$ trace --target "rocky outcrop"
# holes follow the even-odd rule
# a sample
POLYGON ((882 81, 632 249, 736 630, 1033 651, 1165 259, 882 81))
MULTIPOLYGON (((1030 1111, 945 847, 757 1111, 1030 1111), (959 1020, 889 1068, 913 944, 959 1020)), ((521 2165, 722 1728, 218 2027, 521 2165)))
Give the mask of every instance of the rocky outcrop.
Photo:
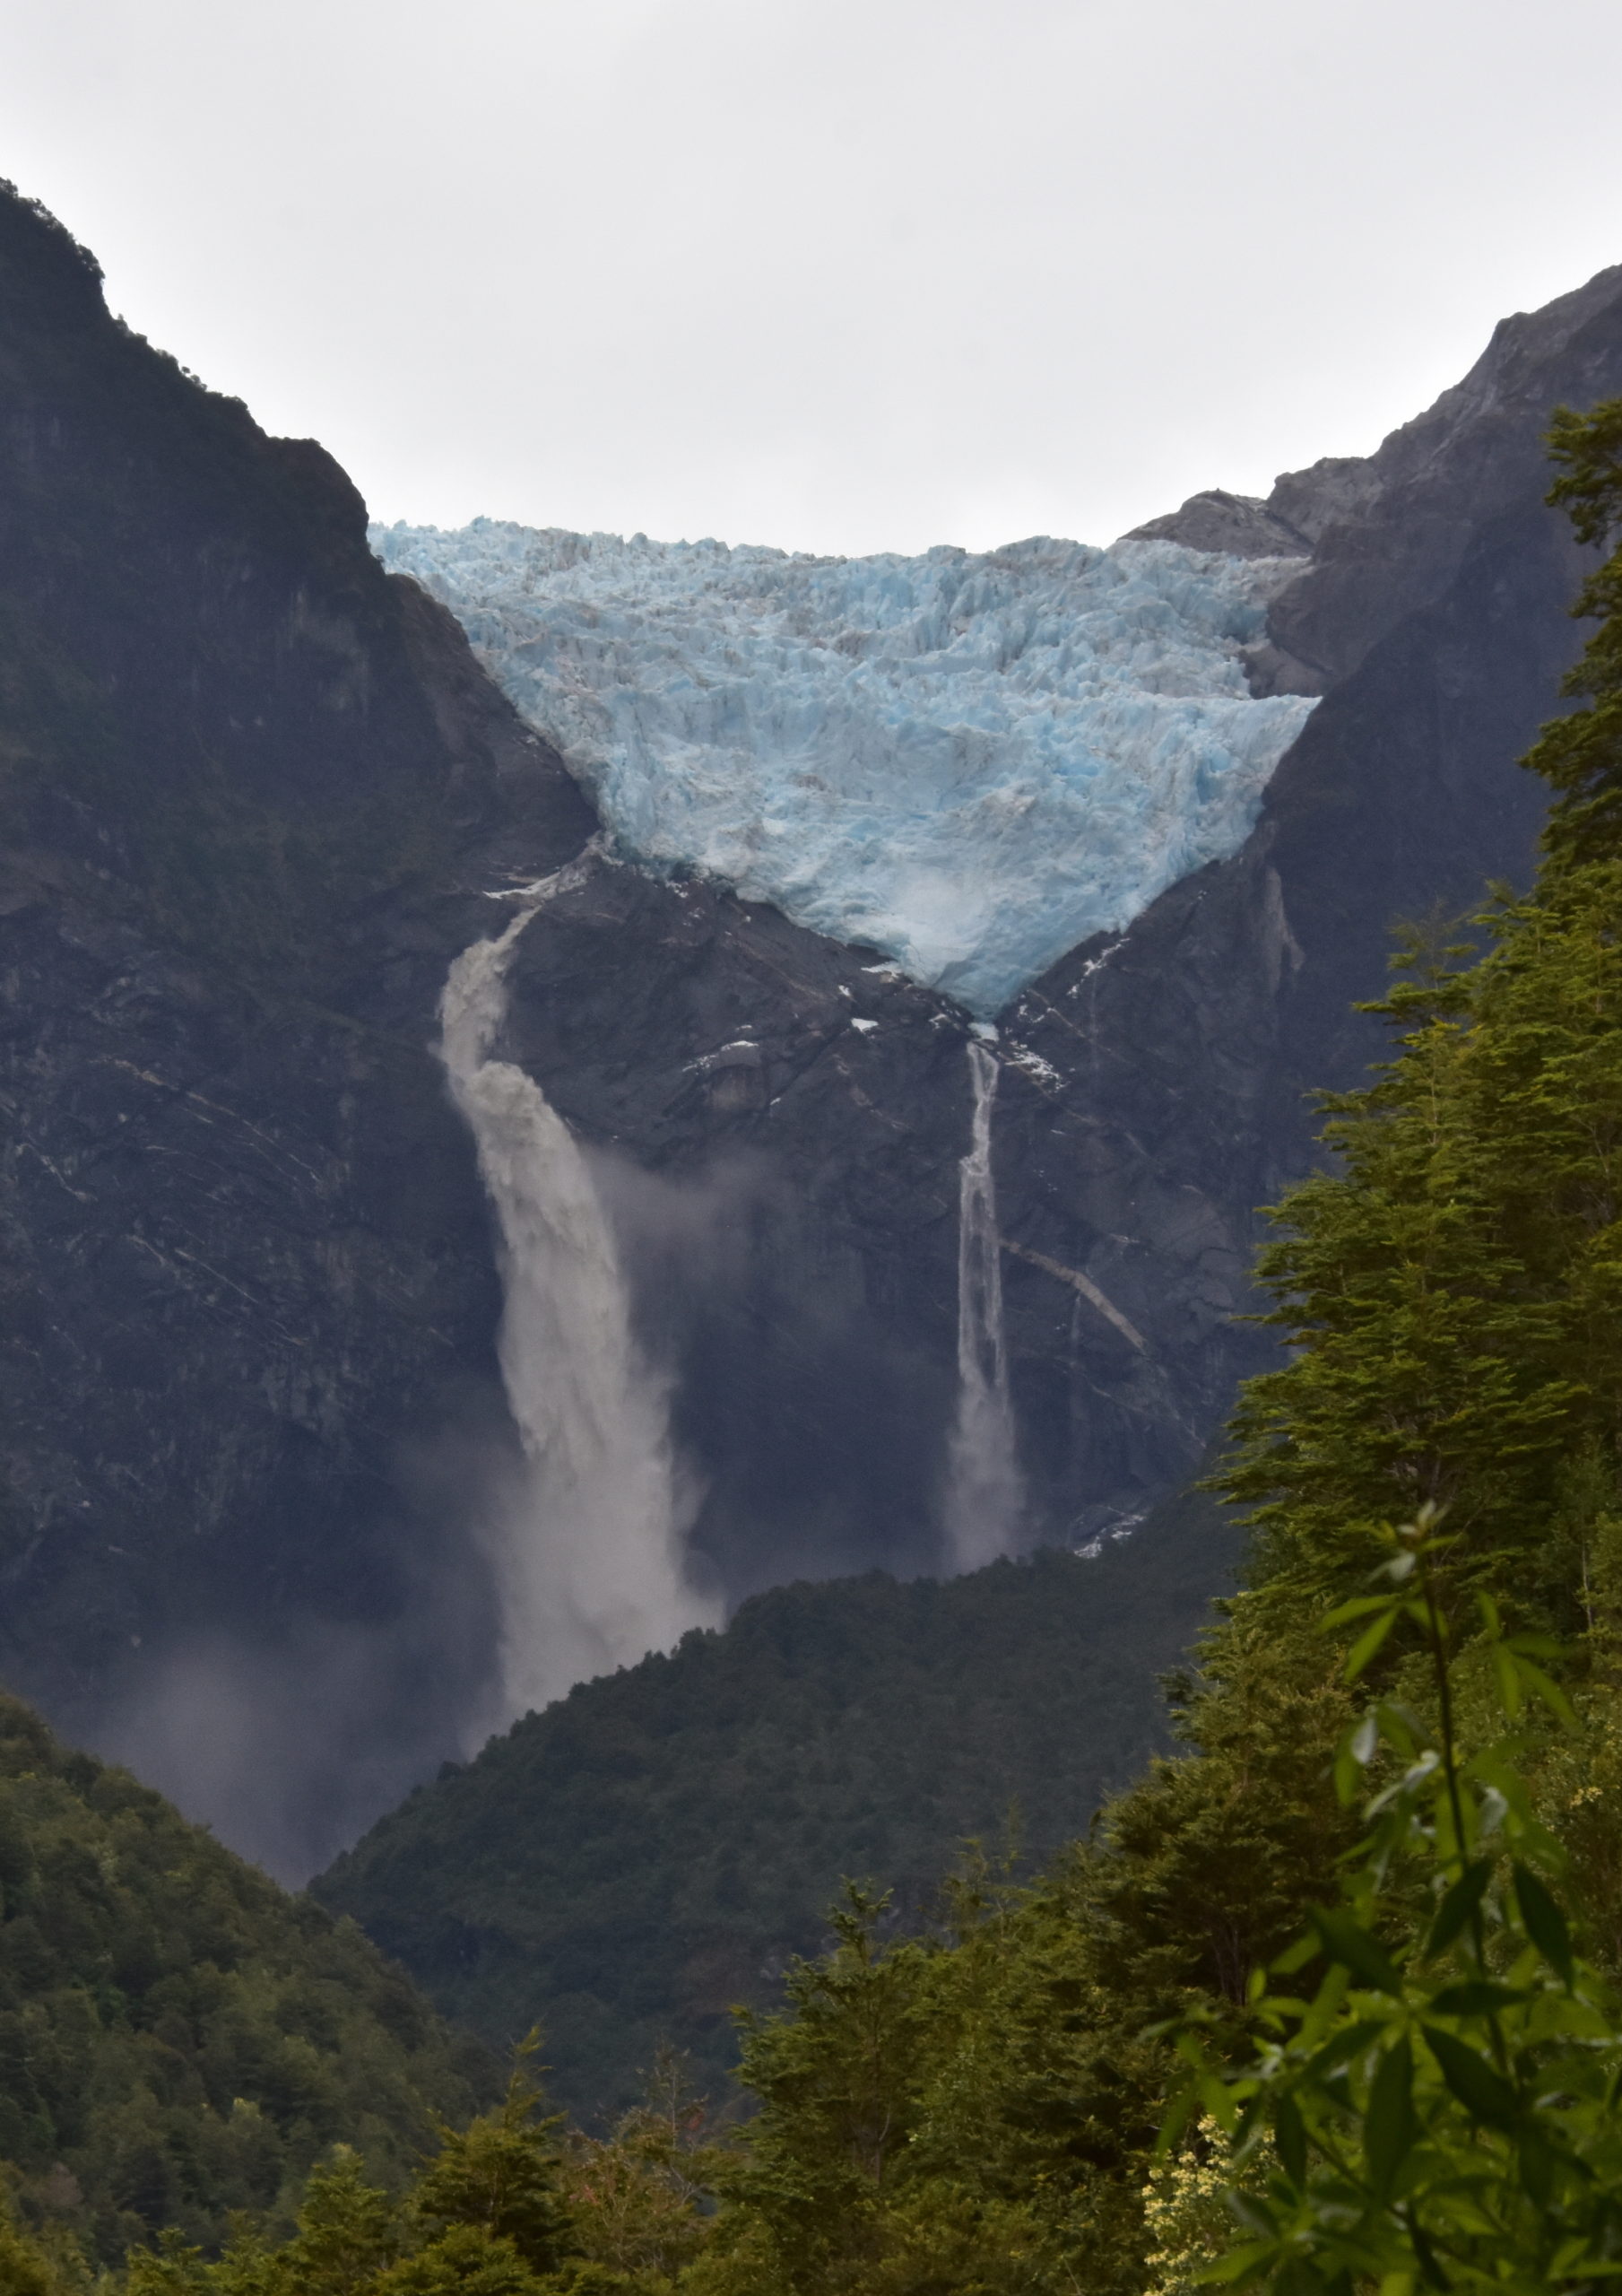
POLYGON ((1425 413, 1392 434, 1366 463, 1331 459, 1278 481, 1267 508, 1306 533, 1314 544, 1313 563, 1273 604, 1269 621, 1275 643, 1331 683, 1350 675, 1383 636, 1445 598, 1487 529, 1540 500, 1548 482, 1544 434, 1556 404, 1588 405, 1618 389, 1617 344, 1622 274, 1618 265, 1538 311, 1505 319, 1471 371, 1425 413))
POLYGON ((1166 540, 1196 551, 1220 552, 1248 559, 1308 557, 1313 548, 1311 537, 1288 519, 1275 513, 1265 500, 1207 489, 1186 500, 1178 510, 1152 519, 1130 531, 1124 540, 1166 540))

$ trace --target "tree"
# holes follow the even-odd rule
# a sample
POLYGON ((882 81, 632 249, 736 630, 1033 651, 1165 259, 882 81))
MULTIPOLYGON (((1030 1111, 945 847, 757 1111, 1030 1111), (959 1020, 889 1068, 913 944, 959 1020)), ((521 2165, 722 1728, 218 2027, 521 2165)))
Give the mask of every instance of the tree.
POLYGON ((1344 1671, 1357 1680, 1399 1627, 1418 1627, 1429 1680, 1428 1718, 1390 1699, 1375 1699, 1346 1738, 1338 1766, 1341 1795, 1353 1801, 1366 1775, 1380 1787, 1366 1807, 1369 1831, 1339 1903, 1314 1910, 1308 1933, 1251 1987, 1261 2053, 1235 2076, 1210 2067, 1191 2027, 1181 2045, 1198 2070, 1167 2126, 1201 2104, 1229 2136, 1227 2199, 1241 2234, 1195 2281, 1268 2285, 1286 2296, 1333 2296, 1375 2283, 1391 2296, 1425 2287, 1522 2296, 1588 2289, 1622 2271, 1622 2018, 1613 1989, 1580 1959, 1553 1889, 1565 1858, 1537 1815, 1515 1754, 1528 1696, 1574 1726, 1570 1705, 1540 1662, 1557 1649, 1547 1637, 1505 1634, 1490 1597, 1479 1597, 1479 1622, 1506 1730, 1470 1752, 1457 1733, 1458 1638, 1449 1624, 1448 1574, 1456 1544, 1425 1517, 1383 1539, 1382 1591, 1351 1599, 1325 1622, 1360 1630, 1344 1671), (1309 1999, 1288 1981, 1313 1966, 1323 1972, 1309 1999))
POLYGON ((539 2040, 533 2033, 520 2047, 502 2104, 458 2130, 442 2124, 439 2152, 421 2175, 412 2196, 412 2212, 417 2222, 436 2235, 455 2227, 471 2228, 494 2242, 507 2241, 531 2273, 546 2274, 574 2249, 568 2214, 560 2189, 557 2135, 562 2117, 539 2118, 542 2099, 527 2069, 539 2040))

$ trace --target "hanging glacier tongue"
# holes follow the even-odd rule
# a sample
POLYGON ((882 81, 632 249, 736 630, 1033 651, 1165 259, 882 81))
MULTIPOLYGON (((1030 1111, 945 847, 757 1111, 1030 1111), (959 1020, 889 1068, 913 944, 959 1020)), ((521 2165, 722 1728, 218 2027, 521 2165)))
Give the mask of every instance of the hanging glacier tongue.
POLYGON ((990 1018, 1054 959, 1096 931, 1120 929, 1172 882, 1239 847, 1253 821, 1264 786, 1313 706, 1300 697, 1250 697, 1239 649, 1262 634, 1267 599, 1299 561, 1237 559, 1151 540, 1100 549, 1038 538, 982 555, 941 547, 918 557, 818 558, 759 549, 577 535, 481 519, 464 529, 374 527, 374 548, 449 605, 511 699, 590 787, 622 854, 655 866, 699 870, 832 937, 875 946, 916 978, 990 1018))

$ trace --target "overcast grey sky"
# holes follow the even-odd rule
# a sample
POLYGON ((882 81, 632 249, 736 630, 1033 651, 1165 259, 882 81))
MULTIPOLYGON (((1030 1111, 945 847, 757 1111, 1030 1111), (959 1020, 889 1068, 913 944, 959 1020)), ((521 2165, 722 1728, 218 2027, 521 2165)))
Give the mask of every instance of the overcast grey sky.
POLYGON ((1622 4, 1602 0, 0 0, 0 170, 51 206, 102 258, 112 307, 275 430, 317 436, 344 461, 378 516, 458 524, 480 511, 542 523, 836 551, 993 544, 1037 530, 1100 541, 1209 483, 1262 492, 1279 468, 1370 447, 1465 370, 1501 314, 1537 305, 1622 257, 1622 4))

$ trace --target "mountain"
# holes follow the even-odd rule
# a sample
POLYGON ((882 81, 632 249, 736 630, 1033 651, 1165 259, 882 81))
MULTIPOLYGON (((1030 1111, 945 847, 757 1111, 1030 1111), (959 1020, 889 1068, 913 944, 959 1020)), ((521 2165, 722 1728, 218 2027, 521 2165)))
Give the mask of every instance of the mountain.
POLYGON ((473 2042, 447 2031, 408 1983, 350 1926, 285 1894, 126 1773, 63 1747, 18 1700, 0 1701, 0 2141, 25 2219, 65 2226, 106 2264, 172 2224, 192 2240, 219 2241, 233 2212, 281 2222, 308 2169, 336 2139, 353 2144, 386 2183, 403 2185, 438 2115, 462 2119, 490 2093, 494 2067, 473 2042))
POLYGON ((1556 404, 1585 406, 1622 391, 1622 271, 1613 269, 1538 314, 1505 321, 1467 380, 1364 463, 1331 462, 1279 481, 1267 507, 1313 537, 1314 559, 1271 603, 1268 646, 1252 657, 1256 680, 1320 687, 1324 696, 1271 780, 1245 846, 1167 891, 1123 936, 1103 936, 1064 957, 1005 1015, 1005 1035, 1045 1062, 1049 1076, 1020 1067, 999 1113, 998 1184, 1011 1247, 1007 1301, 1015 1388, 1028 1456, 1047 1490, 1108 1506, 1178 1466, 1223 1415, 1237 1379, 1267 1352, 1231 1316, 1250 1307, 1249 1270, 1264 1226, 1256 1211, 1313 1164, 1314 1093, 1355 1085, 1382 1050, 1378 1026, 1352 1007, 1383 992, 1394 921, 1468 916, 1490 878, 1526 882, 1544 794, 1514 763, 1558 703, 1558 683, 1582 640, 1568 608, 1589 560, 1543 500, 1550 477, 1542 436, 1556 404), (1067 1302, 1030 1250, 1091 1277, 1149 1343, 1138 1360, 1101 1318, 1083 1314, 1063 1377, 1053 1339, 1067 1302))
POLYGON ((1210 1500, 1185 1498, 1165 1508, 1147 1532, 1086 1559, 1052 1549, 944 1582, 880 1575, 780 1588, 750 1599, 722 1633, 693 1631, 673 1652, 577 1688, 413 1794, 310 1886, 317 1903, 354 1919, 418 1980, 441 2010, 499 2048, 541 2022, 552 2089, 581 2118, 610 2116, 638 2094, 638 2073, 671 2040, 690 2054, 700 2083, 720 2097, 737 2053, 731 2007, 773 2002, 789 1956, 819 1952, 846 1876, 893 1892, 892 1921, 927 1921, 972 1839, 995 1866, 1011 1850, 1023 1873, 1086 1830, 1104 1794, 1128 1783, 1167 1740, 1157 1676, 1177 1662, 1203 1620, 1202 1589, 1236 1554, 1238 1537, 1210 1500))
POLYGON ((498 1298, 478 1179, 427 1044, 444 968, 487 914, 479 888, 516 848, 539 865, 577 849, 593 823, 572 782, 478 674, 450 620, 376 564, 357 493, 317 447, 266 440, 239 405, 211 395, 106 313, 94 264, 39 210, 0 196, 0 525, 4 1013, 0 1074, 6 1113, 0 1378, 7 1467, 0 1520, 5 1673, 66 1726, 183 1785, 191 1809, 225 1816, 248 1777, 275 1777, 244 1840, 294 1871, 441 1753, 481 1652, 477 1572, 433 1468, 402 1465, 441 1428, 471 1444, 500 1406, 490 1340, 498 1298))
MULTIPOLYGON (((74 1738, 120 1757, 286 1876, 319 1866, 412 1784, 545 1698, 784 1579, 939 1570, 969 1386, 1001 1410, 989 1277, 1000 1262, 1008 1383, 1003 1541, 1086 1544, 1187 1474, 1260 1343, 1236 1331, 1261 1203, 1311 1159, 1305 1091, 1355 1077, 1373 1039, 1346 1005, 1379 988, 1392 913, 1468 906, 1486 875, 1523 874, 1539 804, 1512 768, 1571 657, 1574 555, 1542 499, 1541 432, 1551 405, 1622 391, 1622 283, 1615 274, 1501 332, 1471 378, 1366 463, 1324 465, 1223 517, 1312 544, 1242 648, 1251 685, 1316 703, 1238 849, 1167 887, 1132 924, 1067 952, 1001 1014, 994 1054, 954 999, 709 878, 646 869, 611 845, 580 782, 485 674, 452 615, 373 556, 359 495, 317 446, 272 439, 107 313, 93 261, 35 206, 0 196, 0 1007, 4 1672, 74 1738), (607 1447, 647 1535, 630 1558, 577 1538, 546 1475, 607 1447), (454 964, 462 970, 464 1068, 447 1078, 438 1007, 454 964), (962 1261, 965 1154, 979 1156, 974 1250, 962 1261)), ((1148 543, 1207 547, 1190 527, 1148 543)))

